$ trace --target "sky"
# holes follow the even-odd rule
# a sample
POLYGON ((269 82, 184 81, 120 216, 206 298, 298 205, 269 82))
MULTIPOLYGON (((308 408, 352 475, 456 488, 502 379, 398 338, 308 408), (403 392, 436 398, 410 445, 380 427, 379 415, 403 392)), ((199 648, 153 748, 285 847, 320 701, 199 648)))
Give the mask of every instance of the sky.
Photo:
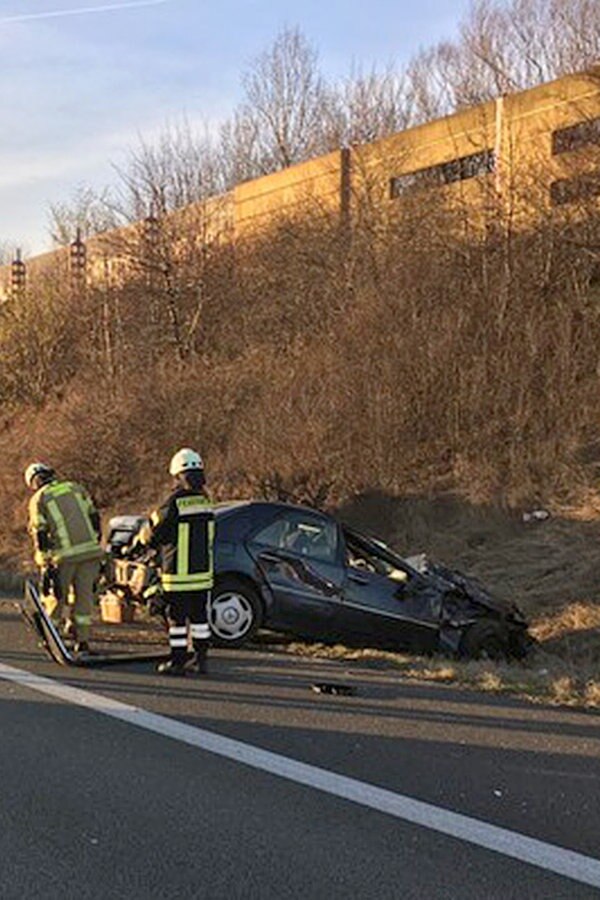
POLYGON ((471 4, 468 0, 244 0, 0 0, 0 245, 22 246, 28 254, 49 250, 48 211, 50 204, 68 201, 78 187, 87 183, 99 188, 115 179, 112 164, 120 164, 141 136, 148 139, 184 116, 193 124, 214 127, 229 115, 241 95, 240 75, 251 60, 270 45, 282 27, 297 26, 318 49, 324 75, 333 78, 347 74, 352 67, 403 63, 422 47, 455 35, 459 21, 471 4))

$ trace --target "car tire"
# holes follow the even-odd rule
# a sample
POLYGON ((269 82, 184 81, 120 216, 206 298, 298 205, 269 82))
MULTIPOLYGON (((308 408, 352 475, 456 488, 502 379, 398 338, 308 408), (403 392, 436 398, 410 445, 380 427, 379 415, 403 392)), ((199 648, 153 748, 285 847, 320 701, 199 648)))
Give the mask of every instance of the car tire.
POLYGON ((472 659, 500 661, 508 659, 510 655, 509 646, 509 636, 506 628, 498 621, 486 618, 480 620, 469 626, 461 640, 460 651, 462 656, 472 659))
POLYGON ((218 581, 212 592, 207 608, 208 622, 211 632, 211 639, 214 646, 235 648, 243 646, 254 636, 262 623, 263 615, 263 607, 257 592, 244 580, 231 577, 218 581))

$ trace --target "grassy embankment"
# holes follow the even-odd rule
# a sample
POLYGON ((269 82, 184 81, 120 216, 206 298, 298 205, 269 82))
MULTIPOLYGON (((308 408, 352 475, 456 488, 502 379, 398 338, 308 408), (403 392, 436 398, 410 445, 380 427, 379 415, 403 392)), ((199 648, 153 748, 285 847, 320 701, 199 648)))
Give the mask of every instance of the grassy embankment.
POLYGON ((475 574, 524 605, 553 661, 540 657, 527 669, 494 670, 396 658, 407 674, 476 679, 499 690, 523 678, 543 692, 591 703, 598 699, 597 605, 600 582, 596 560, 600 452, 599 401, 600 294, 597 256, 599 221, 593 214, 570 223, 550 217, 531 233, 516 234, 499 220, 475 231, 462 215, 420 195, 405 202, 403 217, 392 216, 388 206, 361 201, 352 235, 319 210, 307 209, 302 221, 287 222, 263 240, 235 249, 199 241, 197 233, 164 234, 159 266, 149 268, 142 243, 121 248, 132 273, 124 284, 102 283, 85 293, 68 291, 56 272, 32 285, 25 300, 2 309, 0 323, 0 502, 5 513, 0 523, 1 563, 12 567, 27 556, 22 469, 34 456, 48 459, 62 472, 87 482, 106 511, 145 509, 164 493, 166 463, 175 447, 187 444, 201 446, 217 497, 286 493, 350 513, 363 497, 360 524, 388 538, 405 553, 420 550, 475 574), (540 505, 553 511, 553 521, 525 527, 519 513, 540 505), (466 513, 445 519, 433 498, 453 496, 466 513), (396 519, 393 505, 405 502, 421 512, 396 519))

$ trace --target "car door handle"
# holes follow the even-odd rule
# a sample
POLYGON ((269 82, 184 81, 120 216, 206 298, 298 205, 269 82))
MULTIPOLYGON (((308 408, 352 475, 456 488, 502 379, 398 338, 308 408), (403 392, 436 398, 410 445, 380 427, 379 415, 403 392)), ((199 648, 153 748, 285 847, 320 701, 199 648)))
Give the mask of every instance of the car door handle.
POLYGON ((348 579, 354 582, 359 584, 364 585, 368 584, 369 580, 367 576, 358 572, 348 572, 348 579))

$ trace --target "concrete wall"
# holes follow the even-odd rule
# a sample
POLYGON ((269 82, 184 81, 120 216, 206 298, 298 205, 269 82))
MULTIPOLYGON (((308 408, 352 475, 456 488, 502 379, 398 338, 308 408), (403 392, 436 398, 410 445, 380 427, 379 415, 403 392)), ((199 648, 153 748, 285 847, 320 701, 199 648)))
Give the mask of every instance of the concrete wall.
POLYGON ((318 208, 326 212, 338 212, 340 204, 342 161, 342 153, 338 151, 237 186, 234 192, 234 218, 236 238, 254 234, 275 224, 278 219, 297 217, 316 204, 318 208))
MULTIPOLYGON (((458 199, 476 223, 488 212, 508 211, 517 225, 530 225, 551 208, 552 183, 586 174, 600 177, 600 143, 594 141, 571 152, 553 153, 553 133, 564 126, 600 118, 600 68, 587 74, 572 76, 474 107, 369 144, 335 152, 273 174, 238 185, 231 193, 178 211, 163 224, 163 236, 172 241, 174 250, 183 233, 197 235, 199 245, 241 241, 265 232, 284 219, 300 217, 316 210, 351 221, 365 197, 391 215, 401 215, 406 196, 414 200, 435 193, 451 204, 458 199), (483 168, 473 176, 474 165, 483 168), (485 159, 494 164, 485 170, 485 159)), ((88 278, 93 284, 107 278, 123 279, 130 268, 126 247, 140 240, 140 225, 92 239, 88 245, 88 278)), ((54 271, 68 279, 69 255, 64 249, 28 260, 27 273, 29 282, 54 271)), ((0 300, 10 295, 11 267, 0 268, 0 300)), ((600 206, 600 196, 590 196, 585 202, 600 206)))

